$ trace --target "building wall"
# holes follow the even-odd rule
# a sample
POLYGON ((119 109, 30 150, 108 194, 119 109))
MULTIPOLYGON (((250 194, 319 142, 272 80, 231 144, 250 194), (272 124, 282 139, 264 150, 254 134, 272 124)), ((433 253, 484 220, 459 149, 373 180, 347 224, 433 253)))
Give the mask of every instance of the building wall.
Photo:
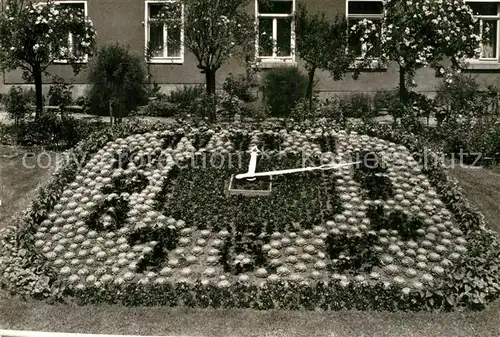
MULTIPOLYGON (((97 32, 98 46, 116 42, 130 46, 130 51, 138 55, 143 55, 144 45, 144 24, 145 2, 141 0, 87 0, 88 13, 94 23, 97 32)), ((315 89, 326 95, 359 92, 372 92, 382 89, 392 89, 398 84, 398 75, 397 68, 390 64, 387 70, 372 72, 363 72, 358 80, 353 80, 349 73, 342 81, 333 81, 327 73, 317 71, 317 77, 318 83, 315 89)), ((154 81, 163 85, 167 91, 176 85, 204 83, 204 78, 196 66, 196 59, 186 49, 183 64, 152 64, 151 69, 154 81)), ((333 17, 338 14, 345 15, 346 4, 344 0, 296 0, 305 4, 311 12, 316 10, 325 12, 328 17, 333 17)), ((77 95, 82 94, 85 87, 87 73, 84 69, 79 75, 73 75, 71 67, 67 65, 53 65, 48 69, 51 74, 61 76, 69 82, 74 83, 77 95)), ((424 69, 418 72, 416 77, 417 91, 432 94, 439 82, 434 76, 432 70, 424 69)), ((217 82, 219 87, 229 73, 237 74, 245 71, 238 59, 232 59, 217 72, 217 82)), ((489 71, 481 73, 474 73, 481 83, 494 85, 500 87, 500 71, 489 71)), ((14 71, 6 74, 4 82, 9 85, 24 83, 20 72, 14 71)), ((297 58, 298 67, 303 69, 303 62, 297 58)), ((254 3, 249 5, 249 11, 254 12, 254 3)), ((50 83, 50 78, 45 78, 43 83, 50 83)))

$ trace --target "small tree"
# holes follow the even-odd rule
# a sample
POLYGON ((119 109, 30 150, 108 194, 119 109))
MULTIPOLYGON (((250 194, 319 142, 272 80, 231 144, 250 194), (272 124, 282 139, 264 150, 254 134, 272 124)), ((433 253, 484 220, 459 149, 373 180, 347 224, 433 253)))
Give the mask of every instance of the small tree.
MULTIPOLYGON (((416 69, 429 66, 436 70, 436 77, 445 77, 446 81, 451 81, 451 75, 466 65, 466 59, 476 57, 480 51, 479 46, 481 38, 476 32, 476 20, 470 7, 462 0, 386 0, 384 6, 384 15, 380 26, 375 25, 371 20, 363 20, 351 28, 352 32, 360 33, 362 42, 367 44, 367 51, 364 58, 380 58, 384 62, 394 61, 399 65, 399 89, 400 99, 405 104, 408 100, 408 83, 412 84, 416 69), (449 66, 443 65, 445 61, 449 61, 449 66)), ((489 31, 486 26, 485 32, 489 31)), ((483 38, 487 39, 486 33, 483 38)))
MULTIPOLYGON (((165 3, 157 19, 152 24, 166 25, 168 29, 175 29, 182 25, 184 33, 180 41, 196 58, 198 67, 205 76, 207 93, 215 98, 216 80, 216 72, 229 58, 248 49, 248 45, 254 43, 255 31, 253 19, 245 10, 250 0, 185 0, 181 2, 179 0, 165 3)), ((215 104, 210 119, 215 120, 215 104)))
MULTIPOLYGON (((298 10, 296 17, 296 50, 299 57, 305 61, 305 67, 308 74, 308 83, 306 97, 309 101, 309 108, 312 108, 313 89, 315 72, 317 69, 322 70, 329 71, 334 80, 341 80, 346 73, 350 70, 356 58, 354 51, 349 47, 348 38, 348 26, 347 22, 343 16, 336 16, 332 22, 327 19, 324 13, 316 14, 309 14, 306 7, 300 4, 298 10)), ((360 68, 356 67, 353 72, 354 79, 358 77, 360 68)))
POLYGON ((18 68, 23 70, 23 79, 27 81, 34 81, 36 96, 36 118, 41 115, 43 107, 42 82, 42 75, 53 61, 60 59, 65 59, 70 63, 75 74, 80 71, 84 55, 92 56, 95 46, 95 31, 89 18, 85 17, 83 13, 76 9, 59 6, 50 0, 45 3, 26 3, 22 0, 7 0, 7 6, 0 14, 0 68, 12 70, 18 68), (69 37, 71 33, 74 46, 69 46, 69 37), (78 53, 72 52, 77 45, 78 53))
POLYGON ((133 110, 139 105, 147 102, 147 92, 145 82, 147 75, 142 59, 137 55, 132 55, 128 49, 118 44, 105 46, 100 49, 93 63, 90 68, 88 79, 91 86, 89 96, 91 108, 94 113, 97 112, 108 111, 112 119, 120 121, 128 112, 133 110))
POLYGON ((18 86, 12 86, 9 91, 6 97, 5 102, 5 108, 8 114, 9 118, 13 119, 16 130, 16 133, 19 128, 20 123, 24 122, 24 119, 29 112, 28 102, 26 98, 22 88, 18 86))

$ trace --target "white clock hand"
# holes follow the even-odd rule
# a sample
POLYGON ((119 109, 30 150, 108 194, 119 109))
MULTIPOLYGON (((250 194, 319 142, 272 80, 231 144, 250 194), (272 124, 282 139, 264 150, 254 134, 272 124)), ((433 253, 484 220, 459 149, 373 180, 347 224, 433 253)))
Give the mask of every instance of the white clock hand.
POLYGON ((263 172, 251 172, 235 175, 235 179, 252 178, 253 181, 256 177, 269 176, 286 174, 317 170, 324 170, 336 168, 353 165, 363 163, 360 161, 356 162, 347 163, 339 164, 325 164, 320 166, 314 167, 298 168, 273 171, 263 172))

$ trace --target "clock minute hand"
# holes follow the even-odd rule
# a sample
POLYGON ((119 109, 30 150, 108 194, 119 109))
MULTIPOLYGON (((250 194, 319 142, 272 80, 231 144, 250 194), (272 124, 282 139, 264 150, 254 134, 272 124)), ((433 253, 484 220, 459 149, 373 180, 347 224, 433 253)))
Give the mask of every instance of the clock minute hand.
POLYGON ((269 176, 286 174, 302 172, 308 171, 319 170, 324 170, 342 167, 353 165, 362 163, 358 161, 359 162, 355 162, 340 164, 327 164, 319 166, 313 167, 300 168, 280 170, 276 171, 260 172, 255 172, 251 173, 249 172, 241 174, 235 175, 236 179, 251 178, 265 176, 269 176))

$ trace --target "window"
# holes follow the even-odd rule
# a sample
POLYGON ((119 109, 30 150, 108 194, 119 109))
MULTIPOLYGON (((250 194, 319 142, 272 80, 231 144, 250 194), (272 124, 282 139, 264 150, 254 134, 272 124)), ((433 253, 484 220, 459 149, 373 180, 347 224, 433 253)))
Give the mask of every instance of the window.
POLYGON ((256 39, 256 57, 264 62, 269 61, 294 61, 295 48, 294 33, 294 26, 293 17, 295 9, 295 0, 265 0, 267 1, 256 0, 256 19, 258 27, 258 33, 256 39))
MULTIPOLYGON (((64 46, 69 49, 70 54, 76 57, 79 57, 81 61, 85 63, 88 62, 88 57, 81 52, 80 45, 79 41, 75 38, 71 32, 68 33, 68 37, 67 44, 64 46)), ((70 8, 75 10, 79 12, 86 17, 88 15, 87 10, 87 1, 57 1, 54 3, 58 6, 63 6, 66 8, 70 8)), ((53 62, 60 63, 67 63, 67 60, 59 59, 53 62)))
POLYGON ((149 61, 153 63, 183 63, 184 54, 184 50, 182 42, 183 38, 183 8, 181 2, 177 2, 181 7, 179 12, 181 17, 181 23, 179 27, 174 28, 170 27, 167 30, 167 25, 159 24, 155 22, 164 5, 165 0, 157 1, 146 1, 146 30, 145 34, 146 48, 150 48, 151 59, 149 61))
POLYGON ((500 12, 500 2, 484 2, 467 2, 473 11, 478 21, 476 24, 476 33, 480 35, 482 38, 486 38, 487 42, 480 44, 480 53, 479 58, 475 61, 497 61, 498 63, 499 57, 498 44, 500 12), (489 28, 489 32, 487 33, 487 28, 489 28))
MULTIPOLYGON (((364 19, 372 20, 375 24, 382 22, 383 14, 383 2, 379 0, 347 0, 347 4, 346 14, 348 22, 349 29, 358 22, 364 19)), ((360 58, 364 57, 367 50, 367 46, 366 43, 362 43, 357 37, 349 37, 349 45, 351 49, 355 51, 356 55, 360 58)))

